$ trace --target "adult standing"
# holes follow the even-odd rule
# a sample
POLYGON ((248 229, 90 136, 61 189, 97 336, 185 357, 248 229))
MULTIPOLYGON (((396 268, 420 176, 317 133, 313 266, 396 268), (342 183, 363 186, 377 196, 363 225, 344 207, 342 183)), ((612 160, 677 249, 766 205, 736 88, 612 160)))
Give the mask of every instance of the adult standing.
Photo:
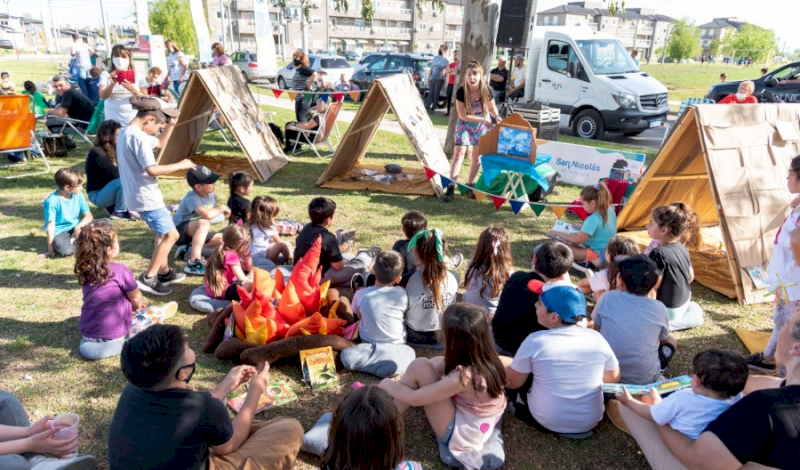
POLYGON ((526 70, 524 64, 524 55, 518 52, 515 56, 515 65, 511 72, 511 87, 508 91, 508 95, 509 99, 518 99, 523 97, 526 80, 526 70))
POLYGON ((226 55, 224 47, 221 43, 216 42, 211 45, 213 59, 210 67, 220 67, 232 65, 231 59, 226 55))
POLYGON ((428 85, 427 107, 430 112, 435 111, 438 107, 438 101, 441 90, 444 84, 444 79, 445 71, 449 65, 449 61, 445 56, 447 48, 445 45, 441 45, 438 51, 438 55, 433 58, 428 79, 428 85))
POLYGON ((457 71, 459 56, 459 50, 454 51, 453 60, 449 65, 447 71, 447 88, 446 115, 449 116, 451 107, 451 100, 454 88, 457 71))
POLYGON ((89 200, 95 205, 106 209, 112 219, 139 219, 138 214, 132 211, 128 211, 124 199, 124 195, 116 162, 116 143, 118 132, 123 127, 117 120, 106 120, 99 125, 94 145, 87 157, 85 169, 86 173, 86 188, 89 200))
POLYGON ((506 60, 504 56, 501 56, 498 60, 498 66, 490 71, 490 86, 494 93, 495 99, 495 103, 499 104, 505 101, 506 95, 506 87, 508 83, 509 71, 506 67, 506 60))
MULTIPOLYGON (((459 89, 456 93, 456 108, 458 115, 455 133, 455 150, 451 167, 450 178, 453 182, 446 189, 443 201, 448 202, 453 199, 455 187, 467 149, 476 146, 480 137, 495 125, 500 119, 493 99, 491 90, 486 83, 482 66, 476 61, 470 61, 467 67, 459 89)), ((472 152, 468 181, 468 185, 473 186, 480 164, 480 157, 476 152, 472 152)), ((466 196, 474 199, 474 195, 470 189, 466 196)))
POLYGON ((117 121, 123 128, 136 116, 137 112, 130 103, 130 98, 134 96, 147 96, 147 85, 146 78, 135 70, 130 50, 124 45, 118 44, 112 47, 111 56, 112 65, 110 71, 103 71, 100 76, 99 85, 99 98, 104 101, 104 107, 105 119, 117 121))
POLYGON ((76 34, 72 34, 73 44, 70 52, 73 62, 72 67, 72 71, 82 93, 88 96, 85 80, 88 76, 89 71, 92 67, 91 60, 91 56, 95 52, 76 34))
POLYGON ((167 60, 171 78, 175 92, 180 96, 180 85, 186 80, 186 76, 188 69, 188 63, 184 53, 183 53, 172 39, 166 41, 165 46, 168 52, 169 52, 167 60))
POLYGON ((310 66, 310 60, 303 50, 297 49, 293 55, 293 64, 296 70, 292 80, 292 89, 299 92, 295 99, 296 122, 305 122, 310 108, 310 103, 301 92, 310 91, 317 79, 317 74, 310 66))

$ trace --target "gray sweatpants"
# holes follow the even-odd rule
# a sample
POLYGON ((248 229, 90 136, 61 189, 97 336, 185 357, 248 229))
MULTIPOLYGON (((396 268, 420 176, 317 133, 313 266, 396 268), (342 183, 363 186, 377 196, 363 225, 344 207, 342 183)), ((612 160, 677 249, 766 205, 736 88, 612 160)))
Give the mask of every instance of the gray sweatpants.
POLYGON ((349 286, 351 279, 355 273, 367 271, 375 259, 367 252, 361 250, 354 258, 351 254, 345 253, 344 256, 345 265, 341 270, 337 270, 330 268, 324 273, 320 283, 324 283, 327 279, 331 281, 330 287, 345 286, 349 286))
MULTIPOLYGON (((9 426, 22 427, 26 427, 30 425, 29 419, 20 401, 10 393, 0 390, 0 424, 9 426)), ((30 466, 25 456, 16 454, 0 455, 0 469, 7 470, 30 470, 30 466)))

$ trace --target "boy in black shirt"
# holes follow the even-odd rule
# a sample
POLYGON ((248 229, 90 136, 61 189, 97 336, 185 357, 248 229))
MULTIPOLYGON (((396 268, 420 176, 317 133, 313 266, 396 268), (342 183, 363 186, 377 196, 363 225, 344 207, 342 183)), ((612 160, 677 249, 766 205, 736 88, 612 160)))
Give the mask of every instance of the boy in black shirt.
POLYGON ((328 230, 333 225, 336 209, 336 204, 333 200, 323 197, 317 197, 310 202, 308 211, 310 220, 297 235, 295 245, 294 258, 295 262, 301 259, 321 235, 321 247, 320 264, 323 274, 322 281, 331 280, 331 287, 348 285, 355 275, 366 276, 377 254, 381 252, 380 247, 375 246, 362 250, 354 257, 342 254, 336 236, 328 230))
POLYGON ((269 379, 269 364, 259 373, 253 366, 237 366, 210 392, 190 391, 187 386, 195 370, 195 353, 189 346, 179 326, 159 324, 147 329, 125 343, 121 357, 121 369, 129 382, 124 389, 110 426, 108 446, 108 469, 125 469, 157 470, 190 469, 195 470, 241 468, 247 462, 260 470, 291 470, 302 443, 303 429, 295 419, 282 418, 266 422, 253 421, 260 396, 265 392, 269 379), (232 422, 223 402, 232 391, 248 381, 249 389, 241 409, 232 422))

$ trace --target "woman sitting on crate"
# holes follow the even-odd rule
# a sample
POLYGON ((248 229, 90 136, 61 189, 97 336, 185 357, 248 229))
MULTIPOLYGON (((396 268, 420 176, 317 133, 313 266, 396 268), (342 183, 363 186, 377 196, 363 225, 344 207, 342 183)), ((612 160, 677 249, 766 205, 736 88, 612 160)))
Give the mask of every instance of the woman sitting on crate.
POLYGON ((316 111, 308 121, 304 122, 288 122, 285 127, 285 143, 284 153, 291 153, 295 147, 295 141, 297 141, 296 148, 299 149, 305 144, 314 142, 316 138, 316 134, 307 132, 319 129, 322 124, 321 119, 323 119, 329 104, 320 98, 317 98, 315 106, 311 111, 316 111))

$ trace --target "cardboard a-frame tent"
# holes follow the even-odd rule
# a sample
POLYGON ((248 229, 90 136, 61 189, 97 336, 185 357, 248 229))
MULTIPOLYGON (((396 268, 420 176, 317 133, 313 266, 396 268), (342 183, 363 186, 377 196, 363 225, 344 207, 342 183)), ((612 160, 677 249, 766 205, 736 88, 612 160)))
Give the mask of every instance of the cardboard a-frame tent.
MULTIPOLYGON (((229 66, 193 71, 185 88, 179 104, 180 115, 170 138, 158 157, 158 164, 172 164, 189 157, 194 163, 204 165, 213 171, 225 175, 233 171, 246 171, 259 181, 264 182, 289 162, 283 152, 280 143, 271 131, 263 114, 237 67, 229 66), (245 156, 196 154, 202 139, 208 127, 215 109, 221 113, 245 156)), ((184 176, 177 174, 170 176, 184 176)))
MULTIPOLYGON (((655 207, 678 201, 689 203, 698 215, 702 227, 703 246, 690 252, 697 281, 713 290, 747 304, 774 300, 765 289, 757 290, 745 268, 756 266, 766 267, 772 255, 776 233, 787 214, 791 197, 786 185, 786 177, 791 159, 800 153, 800 104, 731 105, 711 105, 690 106, 682 115, 667 141, 643 176, 618 218, 618 230, 639 230, 645 227, 655 207)), ((622 233, 633 238, 643 246, 650 242, 645 232, 622 233)))
POLYGON ((438 140, 432 123, 426 111, 418 90, 409 74, 397 74, 377 79, 373 82, 354 119, 345 133, 329 165, 317 181, 317 185, 330 188, 349 190, 365 189, 404 194, 442 195, 442 186, 438 175, 428 181, 423 166, 442 174, 449 174, 450 165, 438 140), (381 174, 386 173, 382 165, 361 163, 363 158, 390 106, 413 148, 415 156, 422 166, 415 168, 403 167, 403 174, 406 179, 391 179, 388 185, 375 180, 369 180, 358 175, 359 170, 373 170, 381 174))

